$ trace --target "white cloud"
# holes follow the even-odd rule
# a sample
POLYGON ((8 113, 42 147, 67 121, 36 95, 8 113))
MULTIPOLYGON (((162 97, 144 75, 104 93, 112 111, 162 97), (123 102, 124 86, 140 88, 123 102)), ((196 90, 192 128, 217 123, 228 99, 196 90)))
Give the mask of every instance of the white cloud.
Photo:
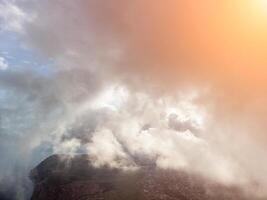
POLYGON ((0 70, 4 70, 8 68, 8 64, 4 57, 0 57, 0 70))
MULTIPOLYGON (((164 168, 182 170, 187 170, 191 172, 198 173, 216 181, 226 184, 241 184, 247 181, 247 177, 241 178, 236 177, 243 177, 243 172, 240 168, 239 164, 226 154, 222 154, 220 149, 210 143, 204 136, 198 137, 190 130, 193 123, 200 117, 205 118, 205 112, 200 112, 201 108, 194 104, 194 99, 188 100, 184 102, 186 95, 182 99, 178 100, 174 103, 168 102, 168 98, 164 97, 157 101, 150 96, 145 94, 136 94, 128 92, 128 97, 119 109, 109 112, 107 117, 102 117, 102 121, 97 127, 97 131, 92 134, 91 142, 87 146, 88 154, 93 157, 96 165, 108 165, 112 167, 124 167, 131 162, 132 156, 144 156, 153 159, 159 168, 164 168), (178 126, 177 130, 170 126, 169 122, 170 118, 168 114, 168 106, 172 106, 176 109, 178 115, 177 120, 188 118, 189 120, 188 124, 176 123, 184 129, 182 131, 178 126), (190 109, 183 110, 185 102, 190 109), (149 128, 144 129, 145 125, 149 128), (168 104, 166 111, 166 102, 168 104)), ((117 96, 113 94, 113 99, 117 96)))
MULTIPOLYGON (((126 166, 130 166, 130 162, 128 161, 128 157, 127 153, 125 153, 122 146, 118 141, 116 137, 111 131, 107 129, 103 129, 103 130, 97 132, 93 135, 91 144, 87 145, 87 149, 89 154, 92 159, 95 166, 108 165, 112 167, 127 168, 129 168, 126 166)), ((131 168, 133 167, 132 165, 131 168)))
POLYGON ((5 1, 4 3, 0 3, 0 22, 1 30, 19 32, 19 33, 23 32, 23 24, 24 22, 29 20, 30 19, 29 15, 28 15, 17 6, 11 2, 7 2, 5 1))

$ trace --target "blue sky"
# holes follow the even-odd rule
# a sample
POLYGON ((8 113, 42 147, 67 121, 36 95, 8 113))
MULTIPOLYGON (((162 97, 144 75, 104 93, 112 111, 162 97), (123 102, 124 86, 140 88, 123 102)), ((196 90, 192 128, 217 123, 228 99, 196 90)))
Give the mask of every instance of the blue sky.
POLYGON ((38 53, 38 52, 25 45, 22 40, 20 35, 17 33, 9 31, 0 31, 0 57, 4 58, 5 62, 7 63, 8 67, 6 70, 30 70, 35 72, 41 75, 50 75, 53 70, 53 62, 51 59, 45 58, 39 54, 38 53))
MULTIPOLYGON (((35 165, 52 152, 51 146, 46 143, 39 145, 34 152, 30 152, 30 156, 23 157, 24 151, 19 147, 24 146, 25 138, 27 137, 31 138, 30 134, 32 130, 40 126, 39 122, 40 118, 39 102, 34 100, 29 100, 29 95, 27 92, 23 92, 23 88, 10 87, 5 85, 5 79, 11 74, 16 75, 23 74, 27 74, 29 72, 28 78, 30 79, 32 74, 34 74, 41 79, 43 77, 52 78, 54 70, 54 64, 52 60, 44 57, 35 50, 27 46, 24 42, 21 33, 10 30, 1 29, 1 22, 0 25, 0 59, 7 67, 0 69, 0 79, 3 78, 0 82, 0 149, 3 160, 0 164, 0 183, 4 175, 1 172, 5 172, 6 175, 14 171, 12 170, 17 167, 17 173, 27 181, 27 175, 30 168, 35 165), (25 159, 28 161, 21 161, 25 159)), ((8 188, 10 183, 12 185, 12 178, 8 177, 5 181, 8 188)), ((1 190, 5 190, 5 188, 0 188, 0 194, 1 190)))

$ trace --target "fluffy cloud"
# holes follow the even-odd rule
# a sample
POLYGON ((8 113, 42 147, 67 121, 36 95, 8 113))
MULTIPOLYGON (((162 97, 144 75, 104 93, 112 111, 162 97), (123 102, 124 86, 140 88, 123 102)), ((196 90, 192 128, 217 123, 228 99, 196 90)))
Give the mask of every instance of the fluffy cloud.
POLYGON ((6 60, 4 59, 6 58, 0 57, 0 70, 4 70, 8 68, 8 64, 6 60))
POLYGON ((29 16, 21 9, 15 4, 13 2, 15 1, 5 1, 5 0, 0 2, 0 19, 1 31, 8 31, 23 32, 23 23, 26 21, 30 20, 29 16))

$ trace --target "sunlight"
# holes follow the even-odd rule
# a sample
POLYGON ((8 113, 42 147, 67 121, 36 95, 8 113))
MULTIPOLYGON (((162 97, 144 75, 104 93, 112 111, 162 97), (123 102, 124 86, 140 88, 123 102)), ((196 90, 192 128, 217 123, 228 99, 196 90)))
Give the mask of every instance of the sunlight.
POLYGON ((248 0, 246 4, 247 16, 249 18, 255 23, 257 24, 258 23, 267 22, 267 0, 248 0))

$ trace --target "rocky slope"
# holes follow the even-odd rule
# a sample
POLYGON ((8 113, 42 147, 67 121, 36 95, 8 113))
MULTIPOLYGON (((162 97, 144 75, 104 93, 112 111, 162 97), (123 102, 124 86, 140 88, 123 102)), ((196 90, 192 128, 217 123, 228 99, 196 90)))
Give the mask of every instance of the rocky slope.
POLYGON ((117 200, 252 200, 257 199, 250 196, 246 196, 240 189, 233 187, 226 187, 198 177, 186 174, 186 173, 168 170, 160 170, 151 165, 145 165, 140 170, 132 171, 126 171, 111 169, 107 167, 97 168, 92 167, 89 162, 86 155, 82 155, 76 156, 70 159, 62 159, 66 156, 53 155, 42 162, 32 171, 30 176, 34 184, 34 191, 32 196, 32 200, 117 200))

